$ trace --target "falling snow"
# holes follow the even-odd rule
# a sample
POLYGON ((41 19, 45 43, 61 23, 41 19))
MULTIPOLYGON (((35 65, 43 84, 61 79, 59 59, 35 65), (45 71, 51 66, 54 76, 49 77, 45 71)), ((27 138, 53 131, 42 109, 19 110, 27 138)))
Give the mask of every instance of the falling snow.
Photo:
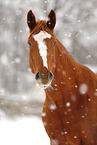
POLYGON ((67 134, 67 131, 63 132, 66 134, 67 134))
POLYGON ((71 94, 71 99, 74 103, 76 100, 76 96, 72 95, 71 94))
MULTIPOLYGON (((27 39, 29 34, 26 22, 26 14, 31 8, 36 15, 38 19, 46 19, 49 12, 51 8, 56 9, 57 15, 57 23, 55 33, 59 40, 64 44, 66 48, 78 62, 87 65, 95 72, 97 73, 97 49, 96 51, 97 45, 97 31, 95 26, 97 25, 97 11, 95 5, 95 1, 87 0, 83 8, 83 1, 63 1, 59 2, 56 0, 52 1, 48 0, 43 1, 37 0, 33 0, 25 1, 20 0, 14 1, 6 0, 0 2, 1 9, 0 10, 0 16, 1 20, 0 29, 1 36, 0 41, 0 97, 1 101, 0 108, 0 118, 6 117, 6 121, 1 121, 1 130, 0 134, 1 138, 1 143, 4 145, 8 144, 13 145, 13 142, 19 145, 22 144, 33 144, 37 145, 40 144, 45 145, 49 145, 50 143, 49 139, 45 137, 45 131, 43 131, 42 123, 37 117, 33 122, 33 119, 29 120, 28 119, 24 119, 20 121, 16 120, 16 118, 30 115, 35 115, 40 116, 45 98, 44 91, 36 87, 34 76, 29 69, 29 55, 27 43, 27 39), (31 137, 26 134, 24 129, 27 125, 26 131, 29 132, 28 128, 33 128, 31 133, 31 137), (14 121, 8 121, 7 118, 8 116, 10 118, 14 116, 14 121), (22 128, 19 133, 18 131, 21 127, 20 124, 23 124, 22 128), (81 9, 79 9, 78 5, 75 5, 75 2, 79 4, 81 9), (41 130, 41 134, 38 133, 37 128, 41 130), (85 11, 85 15, 82 15, 81 11, 85 11), (32 136, 36 136, 35 137, 32 142, 32 136), (25 134, 22 139, 21 134, 25 134), (10 140, 10 136, 12 136, 13 140, 10 140), (37 134, 39 139, 37 141, 37 134), (46 141, 43 140, 46 139, 46 141)), ((79 86, 75 85, 75 89, 79 89, 80 94, 84 95, 88 92, 89 88, 88 88, 87 84, 84 83, 79 86)), ((68 102, 64 105, 69 109, 63 113, 66 115, 71 111, 70 107, 72 103, 68 102)), ((70 101, 76 102, 77 100, 77 96, 70 95, 70 101)), ((55 110, 57 106, 51 105, 50 107, 51 111, 55 110)), ((65 70, 61 73, 66 77, 67 73, 65 70)), ((94 90, 94 96, 97 97, 97 89, 94 90)), ((57 90, 57 85, 54 89, 52 86, 49 90, 57 90)), ((60 74, 62 68, 62 64, 58 70, 60 74)), ((70 75, 68 78, 69 82, 73 79, 70 75)), ((61 85, 64 85, 66 83, 63 81, 61 81, 61 85)), ((91 103, 91 99, 89 97, 87 102, 91 103)), ((42 113, 42 117, 45 117, 46 113, 42 113)), ((56 64, 53 64, 53 68, 56 69, 56 64)), ((81 118, 83 119, 86 115, 85 113, 81 118)), ((45 121, 43 125, 48 125, 45 121)), ((64 50, 63 52, 64 56, 66 53, 64 50)), ((66 130, 63 134, 67 134, 66 130)), ((76 70, 74 67, 73 69, 75 72, 76 70)), ((84 129, 82 133, 85 133, 84 129)), ((60 54, 60 59, 62 56, 60 54)), ((83 108, 83 105, 80 106, 83 108)))
POLYGON ((66 123, 69 124, 69 122, 66 123))
POLYGON ((95 89, 94 95, 97 96, 97 89, 95 89))
POLYGON ((97 92, 95 92, 94 95, 97 96, 97 92))
POLYGON ((85 132, 85 130, 82 130, 82 134, 86 133, 85 132))
POLYGON ((65 85, 65 82, 61 82, 62 85, 65 85))
POLYGON ((63 69, 62 74, 65 75, 66 75, 66 73, 63 69))
POLYGON ((70 80, 71 80, 71 77, 67 78, 70 80))
POLYGON ((47 116, 45 115, 47 114, 43 112, 41 115, 43 117, 47 116))
POLYGON ((77 137, 78 136, 74 136, 75 140, 77 137))
POLYGON ((45 122, 43 122, 44 126, 46 126, 48 124, 45 122))
POLYGON ((7 65, 8 63, 8 58, 6 54, 3 54, 1 57, 1 62, 3 65, 7 65))
POLYGON ((85 95, 87 93, 88 89, 88 88, 87 84, 81 84, 79 88, 79 90, 80 94, 85 95))
POLYGON ((51 110, 56 110, 56 105, 51 104, 49 107, 51 110))
POLYGON ((91 100, 89 97, 88 101, 90 102, 91 100))
POLYGON ((61 135, 64 135, 64 132, 61 132, 61 135))
POLYGON ((67 102, 66 105, 66 107, 70 107, 71 103, 70 105, 70 102, 67 102))
POLYGON ((85 116, 82 116, 82 118, 85 118, 85 116))

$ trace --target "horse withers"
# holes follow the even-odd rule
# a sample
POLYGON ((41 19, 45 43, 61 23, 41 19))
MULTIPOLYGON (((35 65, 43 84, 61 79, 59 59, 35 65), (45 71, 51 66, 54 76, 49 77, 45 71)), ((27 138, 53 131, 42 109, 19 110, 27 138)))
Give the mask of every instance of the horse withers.
POLYGON ((97 145, 97 75, 85 66, 82 65, 75 61, 73 58, 57 38, 54 34, 54 29, 56 22, 56 15, 54 11, 55 10, 51 10, 48 16, 48 21, 42 20, 36 20, 34 13, 30 10, 27 15, 27 23, 30 31, 30 35, 28 39, 29 49, 29 61, 31 70, 35 75, 35 79, 37 83, 38 83, 40 87, 44 88, 46 97, 43 108, 42 119, 47 133, 51 141, 51 145, 97 145))

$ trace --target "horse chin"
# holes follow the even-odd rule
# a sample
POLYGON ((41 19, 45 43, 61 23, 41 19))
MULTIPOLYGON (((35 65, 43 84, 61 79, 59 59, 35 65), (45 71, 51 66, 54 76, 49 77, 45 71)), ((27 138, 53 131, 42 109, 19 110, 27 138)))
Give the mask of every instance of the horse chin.
POLYGON ((51 86, 51 82, 53 81, 51 81, 46 84, 41 83, 37 82, 38 87, 40 87, 42 89, 47 89, 51 86))

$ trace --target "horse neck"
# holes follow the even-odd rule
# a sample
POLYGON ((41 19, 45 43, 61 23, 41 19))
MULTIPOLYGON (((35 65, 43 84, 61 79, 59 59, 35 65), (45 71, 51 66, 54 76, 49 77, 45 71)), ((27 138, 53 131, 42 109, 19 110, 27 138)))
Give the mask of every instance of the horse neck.
POLYGON ((49 69, 51 72, 51 69, 54 77, 54 78, 52 82, 52 83, 51 87, 46 90, 46 93, 52 104, 56 104, 56 101, 58 106, 64 106, 64 102, 63 98, 64 90, 65 92, 65 94, 67 90, 64 89, 66 89, 68 88, 63 86, 67 86, 68 83, 68 86, 72 86, 70 84, 72 79, 71 78, 71 77, 73 78, 74 77, 70 75, 72 74, 72 75, 76 72, 73 72, 73 69, 76 65, 75 60, 73 58, 66 49, 56 37, 55 37, 50 40, 48 39, 46 44, 48 45, 48 52, 49 58, 48 56, 49 60, 48 58, 49 69), (70 77, 71 80, 69 80, 70 77), (53 43, 53 48, 52 46, 53 43), (60 87, 61 86, 63 87, 60 87))
POLYGON ((53 64, 55 68, 55 69, 52 70, 55 71, 60 71, 60 72, 64 71, 65 74, 65 72, 69 74, 69 72, 73 71, 73 68, 75 68, 77 63, 76 62, 70 54, 58 39, 56 37, 55 42, 56 40, 56 44, 53 49, 54 49, 54 59, 53 64))
MULTIPOLYGON (((71 65, 73 68, 76 64, 76 61, 74 59, 66 49, 58 39, 57 38, 58 43, 56 51, 57 51, 58 54, 59 52, 60 62, 59 60, 60 64, 61 65, 62 65, 65 70, 68 70, 68 66, 70 70, 71 65)), ((58 56, 58 55, 57 53, 56 60, 58 56)), ((56 63, 56 65, 57 65, 57 64, 56 63)))

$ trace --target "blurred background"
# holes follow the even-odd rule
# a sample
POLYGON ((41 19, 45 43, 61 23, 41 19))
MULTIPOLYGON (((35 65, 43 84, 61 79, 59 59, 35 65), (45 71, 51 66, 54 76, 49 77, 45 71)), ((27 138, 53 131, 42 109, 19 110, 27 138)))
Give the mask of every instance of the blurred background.
MULTIPOLYGON (((86 65, 92 69, 93 71, 97 73, 97 0, 68 0, 29 0, 30 1, 24 0, 19 0, 15 1, 9 0, 0 0, 0 118, 6 120, 10 119, 11 120, 15 120, 26 117, 27 118, 34 118, 40 120, 44 99, 45 99, 43 90, 37 87, 34 79, 34 75, 31 72, 29 66, 29 49, 27 44, 27 40, 29 35, 29 31, 27 26, 26 19, 27 12, 31 9, 34 13, 37 19, 47 19, 48 14, 52 8, 55 10, 57 17, 57 21, 55 29, 55 34, 62 43, 74 58, 76 60, 82 64, 86 65)), ((26 123, 29 124, 29 121, 26 123)), ((5 145, 4 143, 1 145, 5 145)), ((37 145, 37 143, 34 144, 37 145)))

